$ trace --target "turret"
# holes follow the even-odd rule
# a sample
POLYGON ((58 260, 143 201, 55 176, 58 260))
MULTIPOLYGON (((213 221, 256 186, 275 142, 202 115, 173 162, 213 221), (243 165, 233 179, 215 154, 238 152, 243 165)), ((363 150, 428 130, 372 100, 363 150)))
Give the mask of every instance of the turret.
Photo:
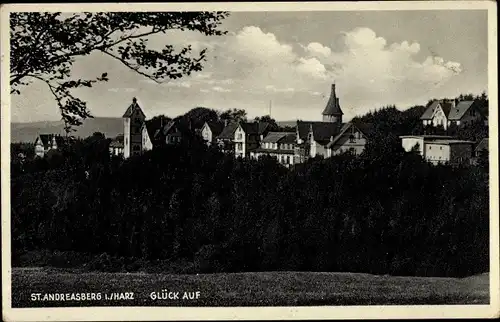
POLYGON ((323 122, 342 123, 342 117, 343 113, 340 107, 339 99, 336 95, 336 89, 335 84, 332 84, 330 97, 324 110, 322 113, 323 117, 323 122))

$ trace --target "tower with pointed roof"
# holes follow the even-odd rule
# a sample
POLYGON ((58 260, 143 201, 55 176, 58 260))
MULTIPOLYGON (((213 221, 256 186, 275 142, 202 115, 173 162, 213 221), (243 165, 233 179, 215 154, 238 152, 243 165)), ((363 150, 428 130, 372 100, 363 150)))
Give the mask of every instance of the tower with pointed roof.
POLYGON ((338 123, 342 123, 342 117, 343 113, 340 107, 339 100, 339 99, 336 95, 336 91, 335 84, 332 84, 330 97, 326 106, 322 113, 323 117, 323 122, 338 123))
POLYGON ((138 103, 136 98, 134 97, 131 105, 127 109, 123 116, 124 124, 124 140, 123 144, 124 148, 123 153, 124 158, 127 158, 133 155, 136 155, 141 153, 143 149, 143 125, 145 121, 146 117, 138 103))

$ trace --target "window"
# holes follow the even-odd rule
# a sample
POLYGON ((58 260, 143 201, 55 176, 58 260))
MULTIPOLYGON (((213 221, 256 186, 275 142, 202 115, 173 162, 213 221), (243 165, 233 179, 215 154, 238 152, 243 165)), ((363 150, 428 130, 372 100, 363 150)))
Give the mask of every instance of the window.
POLYGON ((440 150, 442 150, 442 147, 440 147, 440 150))
POLYGON ((433 149, 431 148, 433 147, 429 146, 429 150, 433 149))
POLYGON ((351 134, 349 137, 349 141, 350 143, 354 143, 355 142, 355 138, 354 135, 351 134))
POLYGON ((133 146, 133 151, 140 151, 140 146, 136 145, 133 146))
POLYGON ((236 147, 238 151, 240 151, 244 148, 242 148, 242 143, 237 143, 236 147))
POLYGON ((240 140, 243 138, 242 133, 238 133, 237 135, 237 139, 240 140))
POLYGON ((475 116, 475 109, 473 109, 475 108, 471 109, 471 116, 475 116))

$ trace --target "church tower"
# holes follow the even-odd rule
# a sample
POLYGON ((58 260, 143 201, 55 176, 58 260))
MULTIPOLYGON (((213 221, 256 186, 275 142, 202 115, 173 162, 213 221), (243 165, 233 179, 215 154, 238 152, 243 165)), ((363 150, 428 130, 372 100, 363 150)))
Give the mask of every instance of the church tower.
POLYGON ((339 100, 339 99, 336 95, 335 88, 335 84, 332 84, 330 97, 328 102, 323 112, 322 111, 323 118, 323 122, 340 123, 342 123, 342 117, 343 113, 340 107, 339 100))
POLYGON ((146 117, 142 110, 138 104, 136 98, 134 97, 131 105, 127 109, 123 116, 124 126, 124 148, 123 152, 124 154, 124 158, 128 158, 132 155, 136 155, 142 153, 142 144, 143 140, 142 135, 142 127, 146 117))

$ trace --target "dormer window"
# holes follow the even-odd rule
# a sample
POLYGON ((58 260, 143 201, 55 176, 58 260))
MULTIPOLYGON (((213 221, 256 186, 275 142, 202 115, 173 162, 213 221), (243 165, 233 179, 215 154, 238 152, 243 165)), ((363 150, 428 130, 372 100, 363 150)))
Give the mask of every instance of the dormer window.
POLYGON ((355 143, 355 136, 351 134, 349 137, 349 142, 351 143, 355 143))

